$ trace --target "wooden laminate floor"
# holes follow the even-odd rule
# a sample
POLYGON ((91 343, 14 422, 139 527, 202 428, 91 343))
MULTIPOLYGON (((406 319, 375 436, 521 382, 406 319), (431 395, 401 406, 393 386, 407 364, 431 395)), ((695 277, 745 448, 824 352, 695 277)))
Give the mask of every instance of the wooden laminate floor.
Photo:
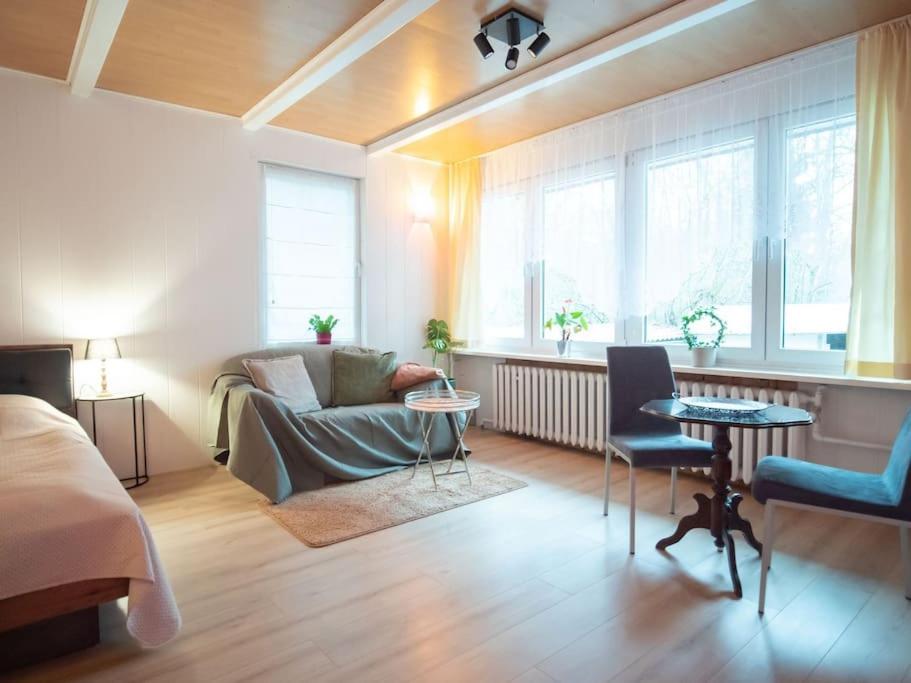
MULTIPOLYGON (((759 559, 740 539, 736 547, 746 597, 733 600, 724 556, 716 552, 707 532, 693 532, 666 555, 654 550, 654 542, 674 529, 677 519, 668 515, 668 474, 645 472, 639 476, 638 555, 627 555, 627 468, 614 466, 612 516, 601 516, 602 460, 592 455, 475 429, 468 434, 475 461, 528 481, 525 489, 323 549, 305 547, 257 509, 258 494, 217 468, 158 476, 135 494, 155 537, 183 613, 184 627, 177 640, 157 650, 141 650, 126 636, 121 612, 115 604, 104 609, 104 643, 91 650, 20 672, 15 680, 170 681, 522 681, 798 681, 911 681, 911 604, 903 598, 896 528, 819 515, 783 511, 765 618, 756 615, 759 559)), ((680 514, 694 510, 691 493, 709 486, 698 478, 680 477, 680 514)), ((761 508, 748 497, 742 508, 762 538, 761 508)))

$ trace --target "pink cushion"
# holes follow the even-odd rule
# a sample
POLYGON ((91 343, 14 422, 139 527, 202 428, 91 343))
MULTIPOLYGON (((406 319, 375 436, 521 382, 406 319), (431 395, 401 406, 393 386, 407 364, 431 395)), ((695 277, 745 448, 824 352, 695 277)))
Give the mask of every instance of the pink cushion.
POLYGON ((391 390, 398 391, 426 381, 445 378, 445 374, 442 369, 425 366, 412 362, 407 362, 398 366, 391 382, 391 390))

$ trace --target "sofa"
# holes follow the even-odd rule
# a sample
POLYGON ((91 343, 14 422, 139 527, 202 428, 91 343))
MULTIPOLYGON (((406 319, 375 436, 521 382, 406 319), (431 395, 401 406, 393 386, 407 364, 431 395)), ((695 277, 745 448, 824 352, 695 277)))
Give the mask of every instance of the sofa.
MULTIPOLYGON (((208 439, 214 457, 234 475, 276 503, 297 492, 317 489, 329 483, 358 480, 389 473, 414 464, 423 445, 419 414, 404 407, 403 400, 407 392, 435 386, 449 387, 444 379, 423 383, 395 393, 395 401, 351 406, 333 406, 333 351, 340 350, 368 353, 373 351, 360 347, 301 344, 291 344, 240 354, 224 362, 212 386, 209 401, 208 439), (285 402, 255 387, 244 367, 243 360, 277 358, 295 354, 301 355, 322 409, 296 415, 285 402)), ((455 449, 459 416, 436 416, 430 446, 434 458, 449 458, 455 449)))

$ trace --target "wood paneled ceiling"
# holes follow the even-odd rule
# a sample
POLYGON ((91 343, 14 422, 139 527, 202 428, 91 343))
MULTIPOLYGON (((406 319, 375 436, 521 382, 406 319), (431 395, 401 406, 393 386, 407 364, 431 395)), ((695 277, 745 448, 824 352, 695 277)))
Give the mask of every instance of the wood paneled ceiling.
POLYGON ((70 63, 83 15, 85 0, 0 0, 0 67, 33 73, 57 79, 66 79, 70 63))
POLYGON ((527 138, 816 44, 911 12, 911 0, 759 0, 703 25, 670 38, 443 131, 398 150, 406 154, 443 161, 456 161, 487 152, 527 138))
MULTIPOLYGON (((364 145, 670 6, 680 0, 528 0, 514 4, 543 18, 553 42, 538 61, 523 51, 517 71, 505 71, 503 45, 489 61, 481 61, 471 41, 481 20, 507 4, 507 0, 442 0, 275 119, 272 124, 364 145)), ((381 0, 130 0, 97 84, 101 88, 239 117, 377 5, 381 0)), ((425 138, 398 151, 443 162, 462 159, 642 100, 910 13, 911 0, 756 0, 752 4, 425 138)), ((0 66, 65 80, 86 0, 0 0, 0 66)))
POLYGON ((481 19, 505 5, 503 0, 472 2, 468 0, 441 0, 438 4, 275 120, 274 124, 362 144, 382 136, 423 115, 449 105, 674 4, 679 0, 558 0, 521 3, 533 16, 544 17, 547 33, 553 40, 538 60, 532 60, 523 49, 518 68, 510 73, 504 68, 505 48, 501 43, 493 43, 498 52, 487 60, 481 60, 471 39, 477 32, 481 19))
POLYGON ((312 57, 378 4, 381 0, 130 0, 97 85, 105 89, 235 116, 240 116, 303 63, 312 57))

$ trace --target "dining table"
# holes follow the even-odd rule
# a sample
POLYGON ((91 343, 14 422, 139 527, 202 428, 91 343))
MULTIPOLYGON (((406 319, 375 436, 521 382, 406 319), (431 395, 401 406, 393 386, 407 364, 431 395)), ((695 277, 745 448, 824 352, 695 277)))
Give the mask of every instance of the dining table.
POLYGON ((769 403, 758 409, 743 402, 739 406, 735 399, 728 399, 721 410, 688 405, 677 398, 651 400, 640 407, 641 411, 660 418, 681 423, 711 425, 713 429, 711 477, 713 494, 711 498, 702 493, 693 494, 697 504, 697 512, 682 518, 673 534, 659 541, 655 546, 661 551, 678 542, 692 529, 705 529, 710 531, 717 549, 726 552, 731 579, 736 597, 741 598, 743 594, 736 562, 736 554, 732 531, 740 531, 746 540, 761 556, 762 545, 753 532, 750 522, 741 515, 739 508, 743 496, 731 488, 732 462, 730 458, 732 447, 730 431, 734 427, 748 430, 797 427, 813 424, 815 417, 803 409, 769 403))

